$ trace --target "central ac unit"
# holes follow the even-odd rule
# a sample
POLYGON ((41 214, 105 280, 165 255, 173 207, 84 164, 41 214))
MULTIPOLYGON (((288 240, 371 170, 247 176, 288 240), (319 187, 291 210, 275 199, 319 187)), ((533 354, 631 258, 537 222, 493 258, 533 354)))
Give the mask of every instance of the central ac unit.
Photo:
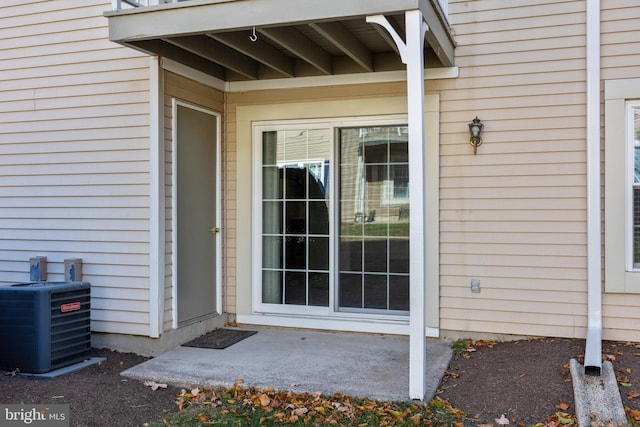
POLYGON ((90 282, 37 282, 0 286, 0 369, 12 371, 18 369, 22 372, 31 373, 42 373, 70 365, 90 358, 91 346, 90 313, 90 282))

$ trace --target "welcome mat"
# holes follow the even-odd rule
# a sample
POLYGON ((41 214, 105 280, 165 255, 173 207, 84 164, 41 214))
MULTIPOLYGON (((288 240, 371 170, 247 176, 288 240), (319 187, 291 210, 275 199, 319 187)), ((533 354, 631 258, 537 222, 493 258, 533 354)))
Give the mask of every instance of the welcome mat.
POLYGON ((257 331, 253 331, 232 329, 217 329, 199 337, 187 343, 182 346, 191 347, 219 349, 224 349, 244 339, 257 333, 257 331))

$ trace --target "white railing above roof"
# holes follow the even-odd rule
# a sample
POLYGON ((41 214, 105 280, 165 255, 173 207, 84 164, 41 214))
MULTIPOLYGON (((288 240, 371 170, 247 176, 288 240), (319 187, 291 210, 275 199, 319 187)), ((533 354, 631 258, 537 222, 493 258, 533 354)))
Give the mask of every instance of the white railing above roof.
POLYGON ((150 2, 146 1, 140 2, 132 0, 112 0, 112 9, 115 10, 121 10, 122 8, 123 3, 127 4, 131 6, 138 7, 148 6, 150 2))

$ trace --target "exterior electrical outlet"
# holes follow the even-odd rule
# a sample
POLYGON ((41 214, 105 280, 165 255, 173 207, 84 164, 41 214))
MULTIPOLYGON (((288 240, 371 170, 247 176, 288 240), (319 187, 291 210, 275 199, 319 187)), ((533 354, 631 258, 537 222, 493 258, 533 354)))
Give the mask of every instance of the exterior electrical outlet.
POLYGON ((474 293, 480 293, 481 290, 480 285, 480 280, 476 279, 472 279, 471 282, 471 291, 474 293))
POLYGON ((65 281, 69 281, 73 282, 82 280, 82 258, 70 258, 64 260, 65 281))
POLYGON ((29 259, 30 265, 30 281, 37 282, 45 281, 47 278, 47 256, 37 256, 29 259))

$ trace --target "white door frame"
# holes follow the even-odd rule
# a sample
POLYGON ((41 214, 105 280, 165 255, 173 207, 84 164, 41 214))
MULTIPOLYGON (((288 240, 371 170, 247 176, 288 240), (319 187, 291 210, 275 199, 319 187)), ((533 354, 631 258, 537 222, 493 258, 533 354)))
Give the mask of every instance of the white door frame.
POLYGON ((215 276, 216 286, 215 292, 216 300, 216 310, 217 314, 222 314, 222 233, 224 231, 221 226, 222 211, 221 206, 222 202, 221 191, 221 114, 217 112, 195 104, 172 97, 172 208, 173 212, 172 219, 172 308, 173 329, 178 329, 177 303, 177 259, 175 255, 177 252, 177 219, 178 215, 177 198, 177 107, 180 106, 199 111, 214 116, 216 120, 216 159, 215 163, 216 171, 216 185, 215 189, 216 211, 215 213, 217 224, 213 226, 221 228, 221 232, 215 233, 216 267, 216 272, 215 276))

